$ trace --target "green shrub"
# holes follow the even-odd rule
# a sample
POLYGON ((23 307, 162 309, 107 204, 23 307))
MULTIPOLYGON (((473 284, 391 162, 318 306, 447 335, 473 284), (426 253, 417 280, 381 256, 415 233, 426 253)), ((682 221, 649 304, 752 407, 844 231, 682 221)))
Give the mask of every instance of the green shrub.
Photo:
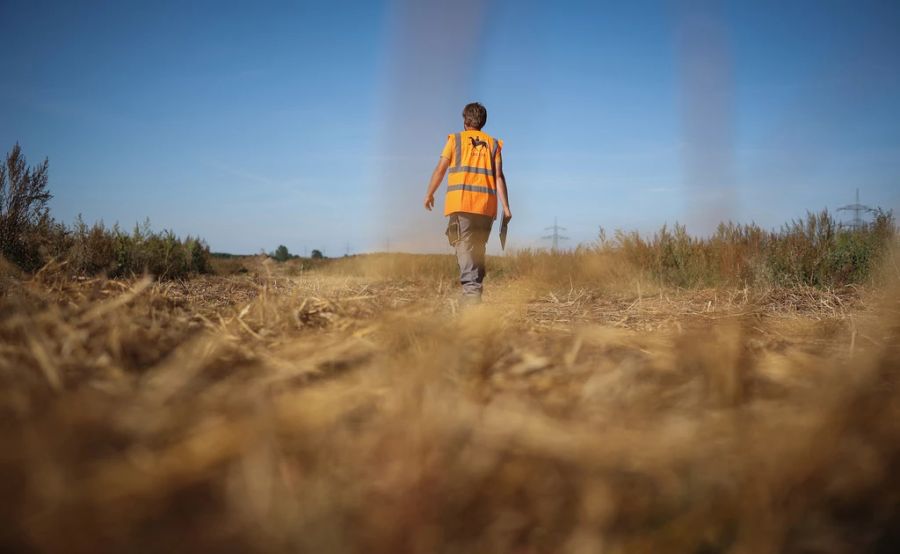
POLYGON ((71 272, 90 275, 104 274, 113 277, 124 277, 147 272, 161 279, 183 277, 193 273, 205 273, 210 271, 209 248, 201 239, 188 236, 182 241, 170 231, 153 232, 148 221, 135 227, 131 235, 124 232, 116 225, 108 229, 102 221, 88 226, 79 215, 71 228, 52 219, 46 204, 52 197, 47 189, 48 173, 48 160, 37 166, 29 167, 17 143, 6 157, 5 163, 0 168, 0 255, 27 271, 34 271, 52 259, 64 262, 71 272))
POLYGON ((65 238, 68 248, 64 256, 73 272, 88 275, 104 274, 110 277, 127 277, 139 274, 148 273, 160 279, 181 278, 193 273, 210 273, 209 249, 205 242, 200 239, 189 236, 182 240, 169 231, 154 232, 146 220, 143 225, 136 225, 130 234, 123 231, 116 225, 107 229, 101 221, 88 227, 79 216, 71 230, 67 230, 65 238))

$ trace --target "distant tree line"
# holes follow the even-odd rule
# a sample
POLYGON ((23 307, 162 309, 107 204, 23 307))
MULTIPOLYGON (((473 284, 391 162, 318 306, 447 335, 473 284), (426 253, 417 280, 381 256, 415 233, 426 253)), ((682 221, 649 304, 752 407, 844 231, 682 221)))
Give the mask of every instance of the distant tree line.
MULTIPOLYGON (((589 269, 600 264, 631 267, 664 284, 677 287, 799 285, 830 287, 869 282, 899 237, 892 212, 878 209, 872 223, 855 228, 842 227, 829 212, 811 213, 776 230, 765 230, 754 224, 742 225, 729 222, 721 224, 711 237, 694 237, 682 225, 664 226, 650 237, 618 230, 610 240, 602 229, 595 244, 564 253, 523 250, 506 258, 496 274, 535 275, 547 268, 573 276, 592 278, 589 269)), ((0 166, 0 256, 31 272, 54 260, 71 273, 117 277, 148 273, 160 278, 179 278, 196 273, 211 272, 209 247, 201 238, 180 238, 170 231, 153 232, 148 220, 127 232, 114 225, 108 228, 101 222, 88 225, 79 216, 71 227, 54 220, 49 213, 48 160, 30 167, 17 143, 0 166)), ((283 244, 267 255, 280 262, 297 258, 283 244)), ((326 258, 320 249, 311 252, 311 259, 326 258)))
MULTIPOLYGON (((274 252, 271 252, 267 255, 276 261, 283 262, 293 259, 297 259, 301 257, 299 255, 291 254, 285 245, 279 245, 274 252)), ((313 259, 324 259, 325 257, 321 251, 317 249, 313 249, 310 257, 313 259)))

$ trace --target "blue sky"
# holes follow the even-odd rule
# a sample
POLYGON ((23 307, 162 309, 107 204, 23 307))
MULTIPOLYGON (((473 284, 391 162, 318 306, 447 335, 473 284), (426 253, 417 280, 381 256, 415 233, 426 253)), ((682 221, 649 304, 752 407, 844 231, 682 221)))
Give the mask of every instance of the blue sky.
POLYGON ((0 9, 0 147, 6 151, 18 140, 31 161, 50 158, 53 215, 69 223, 80 212, 86 220, 130 225, 149 217, 153 226, 205 237, 215 251, 253 253, 285 243, 293 253, 319 247, 329 254, 381 250, 445 251, 441 212, 425 213, 421 205, 428 178, 448 134, 460 129, 460 108, 475 99, 489 108, 488 132, 505 140, 504 160, 514 215, 510 238, 515 247, 540 246, 543 229, 558 217, 573 245, 595 238, 598 227, 652 231, 665 222, 683 221, 693 233, 707 233, 718 220, 754 221, 771 228, 811 210, 847 205, 859 186, 863 203, 898 210, 900 193, 900 3, 892 1, 722 2, 516 2, 508 0, 444 2, 50 2, 5 0, 0 9))

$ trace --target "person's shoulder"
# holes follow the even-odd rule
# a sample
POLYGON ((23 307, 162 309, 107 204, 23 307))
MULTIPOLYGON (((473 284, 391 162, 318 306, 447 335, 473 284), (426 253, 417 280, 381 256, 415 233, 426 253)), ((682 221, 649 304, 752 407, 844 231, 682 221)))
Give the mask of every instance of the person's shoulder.
POLYGON ((491 141, 494 141, 501 149, 503 145, 503 140, 500 138, 492 134, 484 133, 482 134, 486 135, 491 141))

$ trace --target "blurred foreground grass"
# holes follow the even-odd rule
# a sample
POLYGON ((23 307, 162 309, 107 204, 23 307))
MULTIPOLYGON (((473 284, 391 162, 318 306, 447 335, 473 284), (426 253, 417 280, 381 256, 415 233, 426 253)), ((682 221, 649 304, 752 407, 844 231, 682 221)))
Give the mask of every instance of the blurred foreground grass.
POLYGON ((595 252, 596 267, 581 268, 582 257, 496 259, 483 306, 459 312, 451 258, 392 255, 350 258, 311 267, 245 258, 246 274, 176 281, 77 279, 51 266, 31 277, 8 270, 0 282, 0 522, 0 550, 29 552, 576 552, 896 552, 900 543, 900 488, 893 476, 900 467, 900 307, 895 270, 887 270, 879 288, 794 286, 675 288, 610 262, 595 252))

